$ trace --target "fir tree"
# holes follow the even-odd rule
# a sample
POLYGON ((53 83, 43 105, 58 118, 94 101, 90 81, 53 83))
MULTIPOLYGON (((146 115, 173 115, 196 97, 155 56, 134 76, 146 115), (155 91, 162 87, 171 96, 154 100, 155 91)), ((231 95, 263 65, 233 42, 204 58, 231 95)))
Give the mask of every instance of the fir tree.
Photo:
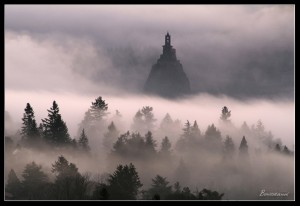
POLYGON ((21 131, 22 138, 28 143, 36 143, 40 136, 39 132, 35 118, 34 112, 30 104, 28 102, 25 109, 25 112, 22 119, 23 123, 22 123, 23 125, 21 131))
POLYGON ((231 115, 231 110, 230 112, 226 106, 224 106, 222 110, 222 113, 220 119, 224 122, 229 122, 230 121, 229 118, 231 115))
POLYGON ((152 178, 152 183, 151 187, 148 191, 150 197, 154 197, 155 195, 159 195, 160 197, 160 199, 167 199, 167 198, 172 192, 172 186, 169 185, 169 183, 166 179, 166 176, 165 178, 159 175, 157 175, 153 180, 152 178))
POLYGON ((62 120, 61 115, 60 113, 59 115, 59 108, 56 102, 57 101, 53 101, 53 105, 48 112, 48 118, 42 119, 43 125, 43 134, 45 139, 50 143, 52 143, 58 145, 65 145, 71 142, 71 140, 66 123, 62 120))
POLYGON ((34 162, 31 163, 26 165, 22 175, 23 179, 22 184, 24 188, 24 194, 26 198, 27 199, 32 200, 39 199, 45 199, 44 195, 46 195, 43 190, 45 186, 48 181, 48 177, 42 170, 41 172, 42 167, 34 162))
POLYGON ((164 136, 166 137, 162 140, 160 153, 163 155, 169 155, 170 153, 171 144, 167 136, 164 136))
POLYGON ((78 146, 81 150, 86 152, 90 151, 90 148, 88 143, 88 139, 85 133, 84 129, 83 129, 79 139, 78 142, 78 146))
POLYGON ((136 199, 138 192, 140 187, 142 187, 142 183, 141 183, 137 172, 133 164, 131 163, 128 165, 119 165, 116 170, 113 174, 109 176, 108 183, 109 183, 108 192, 110 195, 110 199, 119 200, 131 200, 136 199))
POLYGON ((112 121, 110 125, 108 127, 108 132, 104 134, 103 144, 105 148, 110 149, 108 150, 112 149, 113 145, 113 144, 116 140, 119 135, 119 132, 116 127, 113 121, 112 121))
POLYGON ((235 151, 235 148, 234 143, 232 139, 232 138, 227 135, 224 143, 224 157, 227 158, 232 158, 235 151))
POLYGON ((245 137, 244 135, 240 144, 239 150, 239 154, 242 156, 247 156, 248 154, 248 147, 247 142, 245 137))
POLYGON ((7 183, 5 187, 5 192, 9 193, 10 195, 9 199, 19 199, 21 195, 22 190, 22 186, 20 181, 15 172, 13 169, 11 169, 8 175, 8 178, 7 183))
POLYGON ((145 145, 146 153, 147 151, 149 155, 151 155, 155 153, 156 153, 155 146, 156 148, 156 142, 153 138, 152 133, 149 131, 148 131, 145 136, 145 145))
POLYGON ((92 102, 90 109, 91 116, 94 121, 99 121, 103 119, 103 117, 107 116, 108 112, 107 113, 108 108, 108 104, 105 103, 105 99, 104 101, 100 95, 99 97, 95 99, 95 102, 92 102))
POLYGON ((183 128, 184 134, 183 132, 183 137, 189 138, 190 136, 191 138, 191 126, 189 121, 187 120, 186 124, 185 122, 185 127, 183 128))
POLYGON ((143 114, 144 118, 145 127, 146 131, 152 131, 154 127, 154 123, 156 120, 155 118, 154 120, 153 108, 149 106, 146 106, 142 108, 141 113, 143 114))
POLYGON ((196 138, 196 139, 200 137, 201 136, 201 132, 199 128, 196 120, 195 119, 193 126, 191 128, 191 133, 192 137, 196 138))

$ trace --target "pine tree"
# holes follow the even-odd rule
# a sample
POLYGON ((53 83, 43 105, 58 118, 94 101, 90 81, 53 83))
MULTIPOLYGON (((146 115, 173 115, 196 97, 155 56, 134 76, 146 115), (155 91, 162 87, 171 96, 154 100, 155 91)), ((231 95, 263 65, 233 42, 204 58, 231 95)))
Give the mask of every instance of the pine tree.
POLYGON ((48 177, 42 170, 41 172, 42 167, 34 162, 31 163, 26 165, 22 175, 23 179, 22 184, 24 188, 24 194, 26 198, 25 199, 33 200, 38 199, 44 199, 45 194, 43 190, 45 186, 48 181, 48 177))
POLYGON ((156 143, 156 142, 153 138, 152 133, 149 131, 148 131, 145 136, 145 145, 146 153, 147 151, 149 155, 154 155, 152 154, 156 153, 155 147, 157 146, 156 143))
POLYGON ((54 193, 55 199, 60 200, 81 200, 86 198, 87 188, 89 180, 88 181, 88 176, 82 176, 78 171, 78 170, 77 166, 73 163, 69 163, 69 161, 65 158, 63 156, 59 156, 58 161, 57 161, 53 164, 52 165, 52 172, 56 174, 56 178, 54 184, 54 193))
POLYGON ((52 143, 58 145, 63 145, 67 144, 71 142, 71 139, 66 124, 62 119, 60 114, 59 113, 59 108, 56 102, 57 101, 53 101, 53 105, 48 112, 48 118, 42 119, 43 125, 43 134, 45 139, 50 143, 52 143))
POLYGON ((78 145, 81 150, 86 152, 90 151, 90 148, 88 143, 88 139, 85 133, 84 129, 83 129, 79 139, 78 141, 78 145))
POLYGON ((146 131, 152 131, 154 127, 154 122, 156 121, 155 117, 154 119, 153 108, 149 106, 146 106, 142 108, 141 113, 143 114, 144 118, 145 127, 146 131))
POLYGON ((222 113, 220 119, 224 122, 228 122, 231 120, 227 119, 231 116, 231 110, 230 112, 226 106, 224 106, 222 110, 222 113))
POLYGON ((108 132, 105 134, 104 135, 103 143, 104 147, 110 150, 112 149, 113 145, 113 144, 116 140, 119 135, 119 132, 116 127, 113 121, 112 121, 110 125, 108 127, 108 132))
POLYGON ((256 131, 260 134, 264 132, 265 130, 265 128, 261 120, 258 120, 257 124, 255 130, 256 128, 256 131))
POLYGON ((84 116, 84 118, 79 125, 78 132, 79 136, 81 133, 83 128, 86 128, 87 132, 88 131, 90 130, 92 125, 91 124, 93 119, 89 108, 85 113, 84 116))
POLYGON ((170 115, 168 114, 170 113, 167 113, 161 122, 160 127, 161 129, 165 130, 169 130, 170 128, 171 126, 172 128, 173 122, 173 121, 170 115))
POLYGON ((196 139, 200 137, 201 136, 201 132, 199 128, 196 120, 195 119, 194 124, 191 128, 191 133, 192 137, 196 138, 196 139))
POLYGON ((225 158, 232 158, 235 151, 235 148, 234 143, 232 139, 232 138, 227 135, 224 143, 224 154, 225 158))
POLYGON ((140 132, 145 130, 144 125, 143 115, 140 110, 138 110, 133 119, 132 130, 134 131, 138 131, 140 132))
POLYGON ((167 199, 167 198, 172 192, 172 186, 169 186, 169 182, 166 180, 166 176, 165 178, 159 175, 157 175, 153 180, 152 178, 152 183, 151 187, 148 191, 150 197, 154 197, 155 195, 159 195, 160 197, 160 199, 167 199))
POLYGON ((130 135, 129 131, 128 131, 125 133, 120 135, 115 143, 114 142, 113 149, 113 153, 118 155, 122 156, 126 155, 127 151, 127 144, 128 138, 130 135))
POLYGON ((131 163, 128 165, 119 165, 116 170, 113 174, 109 176, 108 182, 109 184, 108 188, 108 192, 110 195, 110 199, 117 200, 132 200, 136 199, 138 192, 140 187, 142 187, 142 183, 141 183, 137 172, 133 164, 131 163))
POLYGON ((164 136, 166 137, 162 140, 160 153, 163 155, 169 155, 170 153, 171 144, 167 136, 164 136))
POLYGON ((241 127, 242 132, 248 134, 250 131, 250 129, 246 122, 244 121, 241 127))
POLYGON ((108 108, 108 104, 105 103, 105 99, 104 101, 100 95, 99 97, 95 99, 95 102, 92 102, 90 109, 91 116, 94 121, 101 121, 103 118, 104 117, 108 115, 108 111, 107 113, 108 108))
POLYGON ((21 134, 24 141, 29 144, 36 143, 40 136, 39 132, 35 118, 34 112, 30 104, 28 102, 25 109, 25 113, 23 115, 22 122, 23 120, 23 125, 21 130, 21 134))
POLYGON ((205 133, 205 138, 208 140, 221 140, 221 133, 214 125, 214 124, 210 125, 209 125, 205 133))
POLYGON ((8 178, 7 183, 5 187, 5 192, 10 194, 10 198, 8 199, 19 199, 22 191, 22 187, 21 183, 14 170, 12 169, 11 169, 8 175, 8 178))
POLYGON ((189 138, 190 136, 191 138, 191 126, 189 121, 187 120, 186 124, 185 122, 185 127, 183 128, 184 134, 183 132, 183 137, 189 138))
POLYGON ((240 156, 248 156, 248 147, 247 142, 245 137, 244 135, 240 144, 239 151, 240 156))

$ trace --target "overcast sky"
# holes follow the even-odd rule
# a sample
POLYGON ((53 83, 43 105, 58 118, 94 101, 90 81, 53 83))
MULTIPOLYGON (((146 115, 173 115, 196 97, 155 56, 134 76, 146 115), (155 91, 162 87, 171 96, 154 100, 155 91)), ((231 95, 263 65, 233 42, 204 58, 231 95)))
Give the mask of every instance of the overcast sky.
POLYGON ((157 60, 162 52, 162 46, 164 42, 164 35, 169 31, 172 43, 191 83, 191 87, 194 92, 204 92, 212 94, 224 94, 232 97, 243 98, 262 97, 269 98, 278 97, 293 98, 294 90, 294 5, 289 5, 5 5, 5 86, 7 90, 42 91, 60 91, 80 93, 139 93, 144 84, 152 66, 157 60))

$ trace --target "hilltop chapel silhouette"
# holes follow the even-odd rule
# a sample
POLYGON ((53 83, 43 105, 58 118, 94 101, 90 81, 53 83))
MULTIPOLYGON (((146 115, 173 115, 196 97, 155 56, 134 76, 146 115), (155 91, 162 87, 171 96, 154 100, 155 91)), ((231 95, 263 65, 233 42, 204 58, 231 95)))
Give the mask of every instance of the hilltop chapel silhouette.
POLYGON ((160 57, 157 61, 157 63, 153 65, 144 87, 144 92, 147 93, 169 98, 174 98, 191 93, 190 84, 189 80, 183 69, 182 65, 176 56, 176 51, 171 44, 171 37, 168 32, 165 36, 165 45, 163 45, 163 52, 160 57))

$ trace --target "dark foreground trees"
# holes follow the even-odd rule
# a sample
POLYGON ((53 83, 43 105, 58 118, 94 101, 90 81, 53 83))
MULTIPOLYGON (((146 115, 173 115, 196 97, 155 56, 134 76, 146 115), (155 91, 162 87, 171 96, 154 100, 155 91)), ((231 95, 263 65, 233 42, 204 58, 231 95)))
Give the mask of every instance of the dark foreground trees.
POLYGON ((48 118, 42 119, 42 130, 44 139, 49 143, 52 144, 56 146, 64 146, 70 143, 71 143, 71 139, 66 124, 63 120, 60 113, 59 114, 59 109, 58 104, 54 100, 52 106, 48 111, 48 118))
POLYGON ((23 120, 23 125, 21 130, 21 134, 23 142, 26 145, 37 145, 35 144, 39 143, 40 137, 40 135, 35 118, 34 112, 33 109, 29 103, 27 103, 25 110, 24 108, 25 113, 23 115, 22 122, 23 120))
POLYGON ((119 165, 116 170, 113 174, 109 176, 108 182, 109 184, 108 191, 110 195, 110 199, 129 200, 133 200, 137 198, 137 195, 140 187, 142 187, 142 183, 141 183, 137 172, 133 164, 131 163, 128 165, 119 165))

